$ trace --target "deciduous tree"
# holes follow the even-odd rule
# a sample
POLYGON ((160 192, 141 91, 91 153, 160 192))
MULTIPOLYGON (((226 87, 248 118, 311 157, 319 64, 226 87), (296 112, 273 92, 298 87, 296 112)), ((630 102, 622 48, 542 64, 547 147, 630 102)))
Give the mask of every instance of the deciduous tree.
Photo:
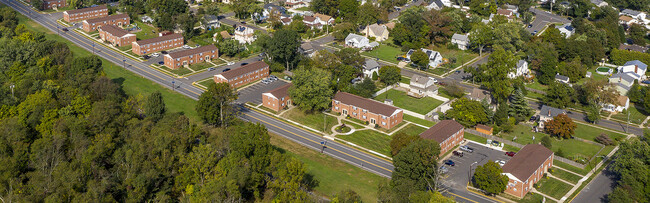
POLYGON ((412 54, 410 58, 411 58, 412 63, 418 66, 418 68, 423 69, 423 70, 428 68, 429 64, 429 58, 426 53, 425 53, 419 49, 412 54))
POLYGON ((231 87, 228 83, 212 83, 208 86, 208 90, 200 95, 196 108, 197 113, 204 123, 217 126, 225 126, 233 120, 236 112, 231 103, 237 99, 238 95, 231 87))
POLYGON ((301 109, 307 111, 320 111, 328 108, 331 102, 331 97, 334 91, 330 88, 331 74, 324 70, 316 68, 311 69, 300 69, 294 72, 293 84, 289 90, 289 94, 295 104, 301 109))
POLYGON ((145 112, 149 118, 150 118, 154 121, 157 121, 161 119, 164 115, 166 111, 165 103, 164 103, 162 95, 159 91, 157 91, 148 96, 144 106, 145 108, 145 112))
POLYGON ((503 172, 500 166, 496 163, 489 159, 486 164, 478 166, 475 171, 473 178, 473 182, 474 186, 484 191, 489 194, 498 194, 504 192, 508 183, 509 179, 507 176, 502 174, 503 172))
POLYGON ((379 69, 379 77, 382 82, 388 86, 396 84, 401 80, 401 70, 399 67, 393 66, 384 66, 379 69))
POLYGON ((394 160, 395 169, 391 181, 391 185, 394 189, 403 190, 399 192, 397 200, 406 200, 410 194, 416 191, 421 191, 430 190, 434 191, 438 189, 435 185, 437 180, 437 159, 440 153, 440 148, 438 143, 432 140, 419 139, 401 150, 395 157, 394 160))
POLYGON ((421 138, 417 135, 411 135, 404 133, 397 133, 396 135, 392 136, 392 138, 390 144, 391 150, 391 154, 393 157, 397 155, 401 150, 403 148, 407 146, 416 140, 421 138))
POLYGON ((564 138, 566 139, 571 138, 574 134, 577 127, 577 125, 573 122, 574 121, 565 114, 560 114, 556 116, 551 120, 547 121, 546 122, 544 126, 544 127, 547 132, 552 135, 560 138, 564 138))

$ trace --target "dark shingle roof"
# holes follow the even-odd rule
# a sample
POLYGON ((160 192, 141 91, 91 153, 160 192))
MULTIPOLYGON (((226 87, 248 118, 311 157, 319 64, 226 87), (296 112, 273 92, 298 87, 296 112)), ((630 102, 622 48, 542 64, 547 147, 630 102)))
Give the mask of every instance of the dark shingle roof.
POLYGON ((206 45, 208 46, 204 46, 197 48, 193 49, 189 49, 176 52, 170 53, 168 55, 173 58, 178 58, 195 54, 203 53, 208 51, 217 50, 217 47, 214 45, 206 45))
POLYGON ((371 99, 364 98, 359 96, 344 92, 339 92, 334 96, 334 100, 339 101, 342 103, 355 106, 369 111, 370 112, 388 117, 392 115, 400 109, 371 99))
POLYGON ((229 80, 235 77, 249 73, 259 69, 262 69, 269 66, 268 64, 267 64, 263 61, 260 61, 245 65, 235 69, 222 73, 220 75, 229 80))
POLYGON ((454 134, 460 131, 464 128, 462 125, 457 122, 453 120, 443 120, 438 123, 425 131, 419 135, 421 138, 426 139, 432 139, 439 143, 441 143, 450 137, 454 134))
POLYGON ((108 21, 120 19, 125 18, 129 18, 129 15, 125 13, 121 14, 112 15, 104 17, 91 19, 85 20, 86 22, 90 24, 104 21, 108 21))
POLYGON ((104 25, 99 28, 99 29, 112 35, 118 37, 122 37, 128 34, 129 34, 129 32, 114 25, 104 25))
POLYGON ((563 80, 564 81, 568 81, 569 79, 569 77, 561 75, 560 76, 559 74, 555 76, 555 79, 563 80))
POLYGON ((544 163, 553 153, 552 151, 541 145, 537 144, 529 144, 525 146, 510 159, 502 168, 504 173, 509 173, 516 177, 521 181, 525 181, 529 179, 538 168, 544 164, 544 163))
POLYGON ((137 44, 142 46, 143 45, 159 42, 165 41, 178 38, 183 39, 183 37, 182 35, 177 33, 172 33, 174 34, 170 34, 160 37, 153 38, 141 40, 136 42, 137 44))
POLYGON ((288 96, 288 90, 292 85, 292 83, 288 83, 284 85, 272 90, 266 93, 269 93, 275 97, 279 99, 284 97, 288 96))
POLYGON ((563 114, 567 112, 565 110, 552 107, 545 105, 543 105, 540 111, 540 114, 545 116, 554 117, 560 114, 563 114))
POLYGON ((83 8, 74 10, 64 11, 70 15, 80 13, 92 11, 97 10, 107 9, 107 6, 105 5, 101 5, 99 6, 83 8))

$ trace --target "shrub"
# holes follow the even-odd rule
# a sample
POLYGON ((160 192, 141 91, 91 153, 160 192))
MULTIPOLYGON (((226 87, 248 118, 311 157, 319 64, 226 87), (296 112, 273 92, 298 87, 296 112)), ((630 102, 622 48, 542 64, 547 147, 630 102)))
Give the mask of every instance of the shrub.
POLYGON ((547 148, 550 149, 552 148, 552 141, 550 137, 548 136, 544 136, 541 140, 541 144, 547 148))
POLYGON ((377 72, 373 72, 372 76, 372 80, 377 80, 378 78, 378 73, 377 72))
POLYGON ((597 142, 604 145, 608 146, 609 145, 615 145, 616 143, 616 141, 612 140, 607 134, 603 133, 600 134, 600 135, 595 138, 596 142, 597 142))
POLYGON ((556 153, 557 156, 564 157, 565 155, 563 150, 561 149, 559 149, 556 153))

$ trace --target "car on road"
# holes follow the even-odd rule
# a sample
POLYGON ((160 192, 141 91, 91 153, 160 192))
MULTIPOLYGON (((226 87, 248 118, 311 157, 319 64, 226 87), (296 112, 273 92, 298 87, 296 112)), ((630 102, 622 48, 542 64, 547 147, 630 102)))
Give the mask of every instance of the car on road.
POLYGON ((246 21, 242 21, 239 23, 243 24, 247 24, 247 22, 246 21))
POLYGON ((188 45, 183 45, 182 48, 189 49, 190 49, 190 46, 188 45))
POLYGON ((248 63, 241 63, 240 66, 248 65, 248 63))
POLYGON ((465 156, 463 155, 465 154, 461 151, 453 151, 453 155, 461 157, 465 156))
POLYGON ((447 84, 444 82, 439 82, 438 85, 442 86, 446 86, 447 84))
POLYGON ((270 81, 266 79, 263 79, 261 82, 264 84, 270 84, 270 81))
POLYGON ((146 59, 152 58, 148 55, 143 55, 143 57, 142 55, 143 59, 148 60, 146 59))
POLYGON ((445 174, 448 173, 449 170, 448 169, 446 166, 441 166, 440 168, 439 166, 439 171, 441 174, 445 174))
POLYGON ((455 166, 455 162, 453 162, 453 161, 448 159, 449 160, 447 160, 443 163, 446 165, 452 166, 455 166))
POLYGON ((466 152, 473 153, 473 148, 472 148, 465 146, 460 146, 460 149, 466 152))
POLYGON ((530 24, 529 23, 528 28, 530 28, 534 25, 530 24))
POLYGON ((491 144, 494 146, 499 146, 500 144, 500 142, 499 141, 495 141, 493 140, 491 144))
POLYGON ((230 68, 225 68, 225 69, 221 71, 224 72, 231 70, 230 68))
POLYGON ((61 29, 65 32, 70 31, 68 29, 64 27, 64 28, 61 29))
POLYGON ((510 152, 506 152, 505 155, 512 157, 517 153, 511 151, 510 152))
POLYGON ((157 53, 154 53, 153 52, 152 57, 158 57, 161 56, 157 53))
POLYGON ((161 54, 168 54, 168 52, 166 51, 161 51, 161 54))
POLYGON ((644 84, 650 84, 650 81, 649 80, 645 80, 641 82, 644 84))
POLYGON ((236 63, 232 62, 228 62, 227 65, 234 65, 236 63))
POLYGON ((164 61, 159 61, 158 64, 160 65, 164 65, 164 61))
POLYGON ((412 61, 408 58, 404 58, 404 60, 403 61, 407 63, 410 63, 412 61))
POLYGON ((505 165, 506 162, 502 160, 496 160, 495 163, 499 164, 502 168, 504 164, 505 165))
POLYGON ((209 68, 206 70, 211 71, 215 70, 215 68, 209 68))

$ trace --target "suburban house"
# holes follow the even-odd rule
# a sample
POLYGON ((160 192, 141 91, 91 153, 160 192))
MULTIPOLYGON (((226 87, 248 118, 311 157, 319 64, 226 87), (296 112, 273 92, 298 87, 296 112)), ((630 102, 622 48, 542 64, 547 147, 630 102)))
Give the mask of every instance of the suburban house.
POLYGON ((249 44, 255 41, 254 31, 253 29, 246 26, 244 26, 240 25, 236 27, 234 33, 234 39, 238 41, 239 41, 240 44, 245 44, 245 43, 249 44))
POLYGON ((486 100, 490 105, 492 102, 492 97, 489 91, 484 90, 477 88, 473 88, 470 94, 465 96, 467 97, 467 98, 474 101, 481 101, 486 100))
POLYGON ((539 144, 528 144, 516 153, 506 164, 502 166, 503 174, 507 176, 509 179, 505 192, 520 198, 523 198, 529 191, 533 189, 533 185, 543 178, 543 175, 553 166, 554 152, 539 144))
POLYGON ((363 65, 363 71, 364 77, 372 78, 373 74, 374 73, 378 74, 378 69, 379 71, 380 66, 377 61, 370 59, 366 59, 364 64, 363 65))
POLYGON ((452 37, 451 42, 452 44, 456 44, 460 50, 467 50, 469 46, 470 42, 468 37, 469 35, 469 33, 463 35, 461 34, 454 33, 452 37))
POLYGON ((492 135, 493 131, 493 128, 492 127, 480 124, 478 124, 475 126, 475 130, 484 134, 491 135, 492 135))
POLYGON ((630 102, 629 98, 627 96, 619 95, 617 98, 617 99, 615 104, 603 104, 603 106, 602 110, 612 112, 623 112, 621 111, 626 110, 629 108, 630 102))
POLYGON ((599 7, 603 7, 608 6, 608 3, 602 0, 590 0, 591 3, 599 7))
POLYGON ((312 16, 304 16, 303 21, 304 24, 312 29, 316 28, 317 29, 322 29, 323 27, 323 26, 317 18, 312 16))
POLYGON ((389 33, 389 32, 386 26, 384 25, 379 25, 375 23, 366 27, 365 29, 361 31, 361 33, 366 34, 367 37, 374 37, 375 39, 375 41, 383 41, 387 39, 388 39, 389 33))
POLYGON ((290 8, 296 9, 297 8, 305 7, 309 6, 309 2, 311 1, 301 0, 285 0, 284 5, 290 8))
POLYGON ((136 41, 136 35, 132 34, 125 30, 114 25, 104 25, 98 29, 100 38, 102 41, 107 42, 112 45, 117 47, 131 45, 132 43, 136 41))
POLYGON ((514 71, 508 73, 508 77, 512 79, 512 78, 521 77, 527 77, 530 72, 530 71, 528 67, 528 63, 524 60, 519 60, 517 63, 514 71))
POLYGON ((189 49, 176 52, 169 53, 164 55, 164 65, 172 69, 177 69, 181 67, 203 62, 209 62, 213 59, 218 58, 219 54, 218 55, 218 50, 216 46, 211 44, 211 45, 204 46, 192 49, 189 49))
POLYGON ((203 16, 203 20, 202 24, 203 28, 207 30, 212 29, 219 28, 221 24, 217 16, 213 15, 206 14, 203 16))
POLYGON ((330 17, 332 16, 316 13, 313 16, 318 19, 320 24, 323 25, 332 25, 334 22, 334 18, 330 17))
POLYGON ((640 52, 645 53, 648 51, 648 47, 645 47, 634 44, 630 45, 626 44, 620 44, 619 48, 617 49, 622 50, 624 50, 640 52))
POLYGON ((618 14, 621 15, 626 15, 631 17, 635 19, 640 22, 645 22, 646 18, 647 17, 645 12, 638 11, 629 9, 624 9, 618 14))
MULTIPOLYGON (((139 55, 144 55, 148 53, 153 53, 164 50, 180 47, 184 45, 184 39, 182 35, 177 33, 169 34, 154 38, 147 39, 138 41, 132 43, 132 53, 139 55)), ((163 33, 158 33, 161 35, 163 33)))
POLYGON ((409 85, 410 89, 408 93, 408 95, 413 96, 419 98, 426 96, 432 96, 437 94, 438 92, 438 87, 435 85, 436 79, 415 74, 411 77, 411 79, 409 85))
POLYGON ((560 114, 566 114, 566 111, 562 109, 552 107, 545 105, 543 105, 540 111, 539 116, 539 125, 542 129, 544 127, 544 123, 548 121, 553 119, 555 117, 560 114))
POLYGON ((80 9, 64 11, 63 13, 63 17, 66 22, 74 22, 79 21, 96 18, 104 17, 108 16, 108 9, 106 5, 99 5, 101 6, 89 7, 80 9))
POLYGON ((401 123, 403 118, 403 110, 390 105, 379 102, 374 100, 343 92, 337 92, 332 100, 332 110, 345 116, 349 116, 369 123, 369 124, 378 126, 387 129, 394 127, 401 123))
POLYGON ((218 40, 217 36, 219 36, 222 38, 220 39, 227 40, 232 38, 232 36, 226 31, 220 31, 222 32, 215 33, 213 36, 213 41, 218 41, 217 38, 218 40))
POLYGON ((504 10, 505 9, 511 11, 516 15, 518 14, 518 6, 514 5, 506 4, 502 6, 504 10))
POLYGON ((432 10, 432 9, 436 10, 440 10, 444 8, 445 7, 444 3, 440 0, 433 0, 430 4, 425 7, 428 10, 432 10))
POLYGON ((82 26, 84 31, 87 32, 92 32, 96 30, 100 27, 104 25, 114 25, 120 27, 125 26, 130 24, 130 18, 128 14, 124 13, 122 14, 118 14, 105 17, 91 19, 85 20, 82 22, 83 26, 82 26))
MULTIPOLYGON (((421 48, 421 51, 425 53, 429 58, 429 63, 428 65, 433 68, 437 67, 438 66, 443 63, 443 58, 441 54, 439 52, 430 50, 428 49, 421 48)), ((408 51, 406 55, 406 58, 410 59, 411 56, 415 51, 411 49, 411 50, 408 51)))
POLYGON ((313 57, 314 53, 316 53, 316 52, 310 42, 303 42, 299 48, 299 51, 300 53, 309 57, 313 57))
POLYGON ((638 60, 633 60, 635 61, 630 61, 626 62, 623 66, 619 66, 617 69, 617 73, 627 74, 637 80, 643 80, 647 70, 647 65, 642 62, 638 60))
POLYGON ((555 80, 562 83, 569 84, 570 80, 570 78, 568 76, 560 75, 558 72, 555 76, 555 80))
POLYGON ((292 18, 288 17, 281 17, 280 21, 282 24, 283 25, 290 25, 292 22, 293 21, 292 18))
POLYGON ((363 36, 351 33, 345 38, 345 46, 348 47, 357 48, 365 50, 371 49, 379 45, 377 42, 370 43, 368 38, 363 36))
POLYGON ((441 155, 453 149, 457 145, 464 139, 464 127, 456 121, 452 120, 442 120, 430 128, 418 135, 423 139, 433 140, 439 143, 440 147, 440 153, 441 155))
POLYGON ((223 83, 221 82, 229 83, 233 88, 237 88, 269 76, 269 65, 263 61, 259 61, 249 64, 245 65, 235 69, 218 74, 214 76, 214 81, 217 83, 223 83))
POLYGON ((610 84, 611 83, 614 84, 617 91, 622 95, 626 95, 629 90, 630 90, 632 85, 634 84, 635 78, 631 76, 633 74, 626 74, 618 73, 611 76, 610 76, 608 80, 610 84))
POLYGON ((638 22, 638 21, 631 17, 625 15, 621 15, 620 17, 619 15, 619 24, 623 25, 627 28, 633 24, 639 23, 638 22))
POLYGON ((560 33, 564 34, 565 38, 567 38, 567 39, 575 33, 575 29, 571 26, 571 23, 568 23, 563 25, 557 26, 556 27, 560 32, 560 33))
POLYGON ((277 112, 278 112, 289 105, 293 104, 292 103, 290 99, 288 91, 289 89, 292 85, 292 83, 288 83, 284 85, 270 91, 266 92, 262 94, 262 100, 263 106, 264 106, 277 112))
POLYGON ((141 16, 140 20, 144 23, 148 23, 150 24, 154 22, 153 18, 150 17, 146 15, 142 15, 144 16, 141 16))
POLYGON ((497 13, 495 14, 504 16, 509 20, 511 20, 515 18, 515 15, 513 11, 505 9, 499 9, 501 8, 497 9, 497 13))
POLYGON ((278 16, 286 13, 286 9, 284 7, 280 6, 270 3, 263 5, 262 20, 267 19, 273 14, 278 15, 278 16))

